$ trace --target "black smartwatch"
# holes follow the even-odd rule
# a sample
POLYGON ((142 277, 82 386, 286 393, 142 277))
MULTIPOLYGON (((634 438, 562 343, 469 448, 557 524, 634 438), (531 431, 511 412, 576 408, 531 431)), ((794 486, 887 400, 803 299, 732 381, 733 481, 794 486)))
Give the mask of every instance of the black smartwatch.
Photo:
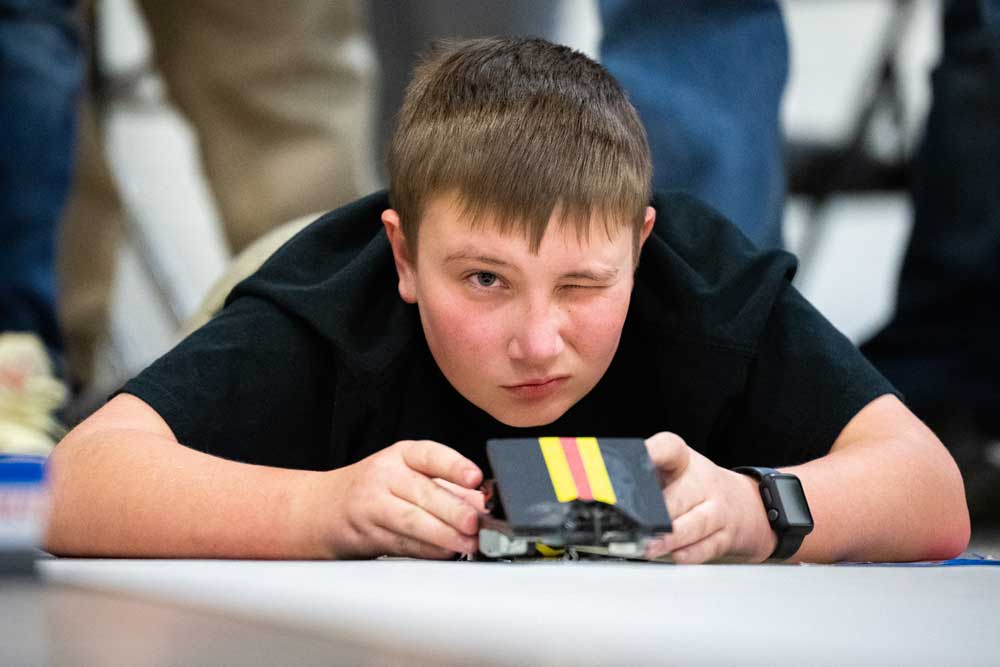
POLYGON ((757 480, 768 520, 778 539, 777 546, 769 558, 775 560, 785 560, 794 555, 799 548, 805 536, 811 532, 814 525, 802 484, 795 475, 763 467, 736 467, 733 471, 750 476, 757 480))

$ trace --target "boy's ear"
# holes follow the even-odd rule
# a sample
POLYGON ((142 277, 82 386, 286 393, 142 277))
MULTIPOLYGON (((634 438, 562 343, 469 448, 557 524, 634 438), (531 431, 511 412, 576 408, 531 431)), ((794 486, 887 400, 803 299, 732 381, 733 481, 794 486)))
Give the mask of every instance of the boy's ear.
POLYGON ((411 260, 409 248, 403 233, 398 213, 392 209, 388 209, 382 212, 381 218, 393 252, 394 261, 399 278, 398 290, 401 297, 405 302, 413 304, 417 302, 415 267, 411 260))
POLYGON ((644 222, 641 230, 639 247, 641 248, 651 233, 656 219, 656 212, 655 208, 648 206, 645 213, 644 222))

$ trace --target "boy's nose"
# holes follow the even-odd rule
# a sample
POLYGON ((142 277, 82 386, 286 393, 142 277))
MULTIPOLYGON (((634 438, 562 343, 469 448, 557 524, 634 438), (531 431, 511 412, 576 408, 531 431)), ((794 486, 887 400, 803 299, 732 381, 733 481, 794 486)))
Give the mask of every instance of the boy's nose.
POLYGON ((517 330, 509 342, 508 353, 512 359, 533 365, 539 365, 548 362, 557 357, 563 351, 565 344, 560 332, 560 316, 550 308, 543 309, 534 309, 526 315, 523 321, 518 324, 517 330))

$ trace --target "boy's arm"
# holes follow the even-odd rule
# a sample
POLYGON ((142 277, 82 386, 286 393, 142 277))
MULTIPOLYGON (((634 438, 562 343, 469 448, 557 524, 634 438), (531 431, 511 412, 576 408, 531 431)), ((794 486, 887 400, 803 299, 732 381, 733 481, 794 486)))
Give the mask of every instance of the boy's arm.
POLYGON ((439 477, 473 489, 482 476, 473 464, 453 450, 436 443, 399 443, 351 466, 328 472, 301 471, 238 463, 195 451, 178 444, 169 426, 146 403, 133 396, 122 393, 77 427, 60 443, 48 461, 54 506, 44 547, 59 555, 251 558, 301 558, 366 557, 384 553, 439 558, 474 547, 476 511, 431 480, 439 477))
MULTIPOLYGON (((895 396, 886 395, 872 401, 847 424, 827 455, 804 464, 782 469, 800 477, 816 525, 793 559, 814 562, 853 561, 907 561, 951 558, 967 548, 970 526, 961 476, 953 459, 941 443, 895 396)), ((768 558, 777 540, 769 526, 755 479, 716 466, 673 434, 658 434, 646 442, 666 488, 664 494, 674 518, 674 532, 655 542, 648 555, 671 553, 679 562, 700 562, 723 559, 758 561, 768 558)))
POLYGON ((888 395, 874 400, 849 422, 826 456, 799 466, 789 467, 786 471, 797 475, 805 488, 816 528, 805 540, 795 559, 807 561, 906 561, 951 558, 968 548, 970 523, 962 478, 955 461, 937 437, 894 396, 888 395))

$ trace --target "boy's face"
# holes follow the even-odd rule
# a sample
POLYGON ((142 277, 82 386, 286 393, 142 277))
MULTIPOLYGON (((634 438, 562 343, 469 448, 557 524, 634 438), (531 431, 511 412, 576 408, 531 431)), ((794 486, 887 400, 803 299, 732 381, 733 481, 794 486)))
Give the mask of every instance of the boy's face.
MULTIPOLYGON (((519 233, 501 235, 490 223, 473 229, 463 218, 455 196, 438 196, 430 201, 420 227, 416 264, 410 258, 396 212, 388 209, 382 216, 392 246, 399 275, 399 293, 406 302, 417 304, 430 351, 446 378, 465 398, 501 422, 516 427, 539 426, 555 421, 595 386, 609 366, 616 351, 629 304, 633 281, 632 227, 624 225, 612 240, 598 224, 588 238, 578 239, 575 228, 552 219, 536 255, 531 253, 527 239, 519 233)), ((651 230, 656 212, 648 207, 641 237, 643 243, 651 230)))

